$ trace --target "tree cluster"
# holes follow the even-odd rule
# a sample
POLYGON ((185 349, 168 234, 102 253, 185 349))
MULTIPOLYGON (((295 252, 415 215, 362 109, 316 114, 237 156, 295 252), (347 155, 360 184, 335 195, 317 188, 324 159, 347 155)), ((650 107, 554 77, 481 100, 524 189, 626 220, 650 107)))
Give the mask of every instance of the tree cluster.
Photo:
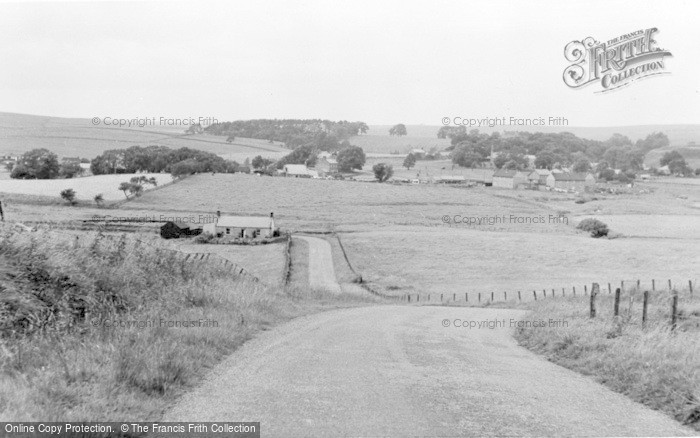
POLYGON ((287 148, 293 149, 299 146, 312 144, 324 150, 332 151, 338 149, 341 142, 353 136, 367 133, 369 128, 365 122, 334 121, 318 119, 257 119, 255 120, 243 120, 213 124, 203 129, 205 133, 216 135, 226 135, 229 139, 237 137, 260 139, 283 142, 287 148))
POLYGON ((229 173, 237 171, 239 164, 234 161, 227 160, 213 153, 187 148, 171 149, 165 146, 151 146, 145 147, 133 146, 129 148, 108 150, 91 161, 91 169, 94 175, 121 173, 127 173, 148 172, 152 173, 169 172, 175 177, 202 172, 216 172, 229 173))

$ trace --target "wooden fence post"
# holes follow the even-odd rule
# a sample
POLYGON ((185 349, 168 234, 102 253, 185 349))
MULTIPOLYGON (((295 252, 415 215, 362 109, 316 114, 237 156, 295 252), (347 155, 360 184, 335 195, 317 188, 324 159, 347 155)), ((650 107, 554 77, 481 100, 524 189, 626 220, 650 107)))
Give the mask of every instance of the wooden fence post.
POLYGON ((593 284, 590 296, 590 318, 595 318, 596 316, 596 310, 595 301, 597 293, 599 289, 599 287, 597 283, 593 283, 593 284))
POLYGON ((456 302, 456 293, 453 293, 453 302, 456 302))
POLYGON ((536 292, 537 291, 533 290, 534 300, 537 301, 537 297, 536 292))
POLYGON ((543 295, 545 299, 546 297, 546 289, 543 289, 543 295))
POLYGON ((575 286, 571 287, 573 288, 573 294, 575 297, 576 293, 576 289, 575 286))
POLYGON ((443 300, 443 295, 441 292, 440 296, 441 298, 441 303, 443 300))
POLYGON ((614 305, 614 315, 616 318, 619 314, 619 304, 621 292, 621 288, 617 288, 615 292, 614 305))
POLYGON ((652 291, 655 291, 655 281, 656 280, 652 279, 652 291))
POLYGON ((624 281, 625 280, 621 281, 621 285, 620 287, 621 291, 624 291, 624 281))
POLYGON ((692 298, 693 292, 693 287, 692 280, 690 280, 688 281, 689 285, 689 291, 692 298))
POLYGON ((584 295, 587 295, 587 285, 584 285, 584 295))
POLYGON ((552 297, 555 297, 555 290, 556 289, 552 288, 552 297))
POLYGON ((468 293, 465 293, 465 302, 468 302, 468 293))
POLYGON ((507 293, 508 292, 504 291, 504 301, 507 301, 507 293))
POLYGON ((608 289, 610 295, 612 293, 611 289, 611 285, 608 281, 608 289))
POLYGON ((565 288, 562 288, 562 295, 564 298, 565 294, 565 288))
POLYGON ((518 291, 518 300, 521 301, 522 301, 521 296, 521 291, 518 291))
POLYGON ((481 293, 478 293, 478 302, 482 301, 481 300, 481 293))
POLYGON ((431 294, 428 294, 428 301, 431 301, 431 294))
POLYGON ((649 295, 649 291, 644 291, 643 298, 642 322, 642 327, 644 327, 646 323, 647 318, 648 300, 649 295))
POLYGON ((492 290, 491 295, 491 302, 495 301, 494 300, 494 293, 492 290))
POLYGON ((671 279, 668 280, 668 284, 669 292, 673 291, 672 290, 672 283, 671 279))
POLYGON ((677 292, 674 292, 672 297, 671 308, 671 329, 672 331, 676 329, 677 323, 677 310, 678 296, 677 292))
POLYGON ((419 302, 420 300, 420 293, 418 293, 416 298, 416 302, 419 302))
POLYGON ((641 289, 640 288, 640 279, 638 279, 637 282, 637 290, 641 289))

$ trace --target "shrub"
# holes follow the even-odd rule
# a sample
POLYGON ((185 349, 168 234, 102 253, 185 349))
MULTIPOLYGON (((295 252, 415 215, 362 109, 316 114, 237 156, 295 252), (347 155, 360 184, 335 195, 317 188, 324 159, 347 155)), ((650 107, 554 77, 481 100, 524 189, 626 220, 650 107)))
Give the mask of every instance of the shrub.
POLYGON ((212 233, 206 232, 204 232, 196 237, 195 240, 196 243, 200 243, 204 244, 206 243, 210 243, 215 237, 212 233))
POLYGON ((583 220, 578 224, 577 229, 583 230, 591 233, 591 237, 597 238, 607 236, 609 232, 609 230, 606 224, 596 219, 588 218, 583 220))
POLYGON ((76 192, 73 189, 69 188, 68 189, 62 190, 60 193, 61 198, 62 198, 70 203, 71 205, 75 203, 76 196, 76 192))

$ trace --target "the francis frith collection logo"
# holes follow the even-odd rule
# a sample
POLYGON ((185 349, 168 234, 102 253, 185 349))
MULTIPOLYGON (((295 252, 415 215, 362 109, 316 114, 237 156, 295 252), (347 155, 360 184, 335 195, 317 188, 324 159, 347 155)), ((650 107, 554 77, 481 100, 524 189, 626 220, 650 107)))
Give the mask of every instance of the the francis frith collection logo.
POLYGON ((571 64, 564 71, 563 78, 566 85, 572 88, 579 88, 599 82, 602 89, 596 92, 605 92, 615 90, 628 85, 636 80, 656 75, 668 74, 664 58, 673 56, 670 52, 658 47, 654 35, 659 29, 649 28, 635 31, 612 39, 605 42, 600 42, 591 37, 586 38, 581 41, 572 41, 565 46, 565 57, 571 64))

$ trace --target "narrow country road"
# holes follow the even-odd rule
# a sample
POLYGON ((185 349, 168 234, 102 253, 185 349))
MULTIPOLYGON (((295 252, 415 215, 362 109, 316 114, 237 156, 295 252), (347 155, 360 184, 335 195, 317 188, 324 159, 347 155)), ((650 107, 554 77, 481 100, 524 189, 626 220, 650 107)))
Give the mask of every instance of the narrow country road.
POLYGON ((333 262, 332 249, 330 243, 323 239, 313 237, 301 236, 294 236, 294 238, 306 241, 309 246, 309 284, 311 288, 318 289, 325 289, 337 293, 341 293, 341 288, 337 282, 333 262))
POLYGON ((525 312, 505 309, 395 306, 378 306, 331 311, 298 319, 257 336, 213 370, 202 386, 182 399, 165 417, 165 421, 261 421, 262 437, 395 436, 680 436, 694 433, 662 414, 651 410, 607 389, 588 378, 553 364, 518 346, 513 339, 509 328, 462 329, 463 321, 522 320, 529 319, 525 312))

